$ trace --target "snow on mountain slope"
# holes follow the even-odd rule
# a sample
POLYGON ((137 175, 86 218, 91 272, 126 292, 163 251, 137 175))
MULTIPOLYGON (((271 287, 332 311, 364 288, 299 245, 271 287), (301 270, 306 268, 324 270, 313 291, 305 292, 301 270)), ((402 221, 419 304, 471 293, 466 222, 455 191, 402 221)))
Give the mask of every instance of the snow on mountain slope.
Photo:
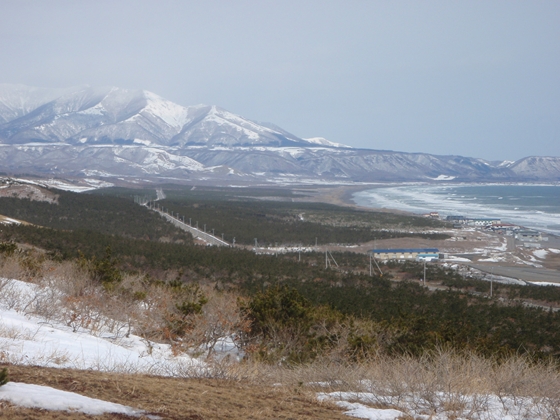
POLYGON ((560 181, 560 158, 527 158, 514 163, 494 162, 459 156, 440 156, 421 153, 410 153, 356 149, 318 137, 302 139, 273 124, 255 122, 215 106, 202 105, 183 107, 150 92, 109 87, 82 87, 59 91, 0 84, 0 170, 16 172, 67 174, 94 173, 133 176, 153 175, 158 176, 192 177, 197 172, 211 173, 214 177, 244 174, 251 177, 262 173, 269 179, 279 174, 326 180, 365 181, 427 181, 444 178, 459 181, 560 181), (208 170, 217 167, 221 170, 208 170))
POLYGON ((166 100, 155 94, 145 90, 144 94, 148 103, 142 112, 146 112, 158 117, 168 125, 174 128, 178 131, 189 121, 189 112, 188 108, 178 105, 170 101, 166 100))
POLYGON ((27 114, 44 104, 49 102, 64 94, 69 89, 51 89, 31 87, 23 85, 0 84, 0 124, 4 124, 27 114))
POLYGON ((310 143, 329 147, 346 148, 351 148, 351 147, 340 143, 336 143, 328 140, 322 137, 315 137, 311 138, 304 138, 305 141, 310 143))
POLYGON ((263 145, 276 146, 296 145, 303 142, 302 140, 286 132, 279 131, 256 123, 215 106, 202 106, 192 110, 199 115, 185 126, 180 134, 173 139, 172 145, 180 147, 191 145, 220 146, 234 147, 263 145))
POLYGON ((190 144, 236 146, 257 144, 266 145, 276 145, 302 143, 302 140, 282 130, 271 129, 214 106, 202 106, 184 107, 166 100, 151 92, 126 90, 113 87, 85 87, 67 93, 56 98, 33 109, 21 110, 16 119, 10 114, 10 120, 0 126, 0 135, 6 144, 21 144, 31 142, 64 142, 72 144, 128 144, 136 140, 148 141, 152 144, 182 146, 190 144))
POLYGON ((512 161, 506 160, 501 162, 496 165, 498 167, 509 167, 515 163, 515 161, 512 161))
POLYGON ((533 156, 522 159, 509 166, 512 172, 519 176, 529 179, 537 179, 541 178, 543 173, 560 174, 560 158, 554 157, 537 157, 533 156))
POLYGON ((182 156, 171 153, 161 148, 140 146, 88 145, 75 146, 62 144, 37 144, 33 145, 0 146, 0 161, 5 162, 4 167, 29 173, 41 168, 51 174, 81 176, 79 175, 130 176, 155 175, 184 177, 192 173, 205 170, 206 166, 187 156, 182 156))
POLYGON ((188 109, 175 104, 149 92, 141 91, 133 91, 109 87, 95 88, 87 87, 61 96, 0 127, 0 135, 9 141, 4 142, 15 144, 32 141, 82 143, 126 143, 138 138, 165 145, 165 140, 177 134, 189 119, 188 109))

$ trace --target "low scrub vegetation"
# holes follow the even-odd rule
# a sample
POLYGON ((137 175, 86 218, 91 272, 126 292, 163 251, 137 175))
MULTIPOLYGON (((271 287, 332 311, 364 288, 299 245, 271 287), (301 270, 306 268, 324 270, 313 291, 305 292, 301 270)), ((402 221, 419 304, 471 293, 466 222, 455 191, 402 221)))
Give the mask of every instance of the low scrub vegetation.
MULTIPOLYGON (((187 285, 173 281, 164 284, 125 274, 117 283, 108 288, 80 261, 60 263, 39 258, 32 277, 20 258, 24 255, 18 252, 2 259, 2 270, 9 268, 10 273, 39 286, 28 299, 18 298, 5 279, 0 282, 1 304, 52 322, 61 321, 76 331, 111 332, 113 341, 132 332, 157 341, 172 343, 177 354, 185 352, 204 358, 210 365, 202 374, 193 368, 180 373, 187 377, 209 377, 227 379, 227 384, 213 383, 208 389, 223 389, 221 395, 229 395, 225 389, 237 389, 236 393, 266 393, 274 400, 280 395, 306 402, 308 413, 314 412, 315 418, 336 418, 337 413, 328 414, 332 406, 314 406, 311 402, 316 394, 334 400, 341 396, 379 408, 396 408, 413 417, 418 415, 445 416, 449 418, 487 418, 489 411, 522 413, 524 418, 558 418, 560 402, 560 373, 557 363, 551 359, 536 361, 528 355, 512 354, 501 357, 486 357, 470 350, 458 351, 446 346, 440 346, 419 355, 386 352, 378 343, 365 343, 360 333, 371 332, 372 324, 356 318, 342 317, 330 308, 318 308, 291 288, 273 285, 251 298, 198 285, 187 285), (243 361, 237 362, 221 358, 215 347, 218 341, 227 336, 235 337, 234 342, 247 353, 243 361), (376 344, 364 352, 364 344, 376 344), (282 384, 272 391, 270 384, 282 384)), ((162 399, 158 392, 152 393, 148 384, 164 389, 180 386, 171 380, 140 377, 135 380, 121 375, 105 384, 108 375, 96 379, 109 387, 116 386, 117 395, 104 397, 117 402, 130 397, 148 385, 141 399, 134 398, 135 403, 154 414, 180 418, 180 407, 167 398, 162 399)), ((96 397, 107 395, 91 385, 96 374, 67 371, 59 375, 37 376, 41 369, 12 366, 14 380, 37 380, 41 383, 62 375, 72 379, 56 382, 58 387, 87 392, 96 397)), ((188 409, 202 414, 209 418, 220 418, 204 411, 206 396, 188 409)), ((239 407, 240 413, 250 413, 257 408, 247 400, 239 407)), ((18 337, 15 331, 0 331, 0 336, 32 340, 34 337, 18 337)), ((377 339, 388 333, 385 325, 376 325, 377 339)), ((200 392, 206 385, 202 382, 184 382, 200 392)), ((290 410, 279 406, 276 411, 290 410)), ((37 258, 28 254, 24 258, 37 258)))
MULTIPOLYGON (((436 415, 443 412, 469 418, 497 401, 508 408, 513 400, 530 415, 559 418, 560 313, 546 307, 560 303, 558 289, 495 284, 492 299, 488 295, 488 283, 462 277, 452 270, 428 263, 429 289, 418 282, 424 272, 421 264, 391 262, 382 266, 384 274, 369 275, 367 256, 353 253, 333 253, 339 268, 325 268, 324 254, 312 252, 298 254, 260 255, 241 249, 196 246, 159 218, 154 224, 147 210, 135 205, 146 224, 146 231, 132 229, 125 223, 118 229, 102 220, 86 229, 75 220, 63 228, 65 198, 62 194, 58 204, 41 203, 49 208, 35 222, 41 226, 3 226, 0 235, 0 293, 3 306, 65 325, 74 331, 109 332, 114 340, 136 334, 148 343, 167 343, 176 355, 187 354, 207 361, 212 367, 205 375, 260 384, 280 383, 298 392, 351 392, 361 396, 368 394, 368 404, 378 407, 404 407, 415 415, 436 415), (17 279, 37 285, 26 304, 5 279, 17 279), (242 360, 234 360, 221 350, 225 344, 236 349, 242 360), (533 306, 524 306, 527 299, 533 306)), ((309 235, 299 222, 327 227, 330 209, 307 207, 312 223, 290 218, 293 207, 268 205, 249 207, 263 212, 263 225, 288 227, 309 235)), ((223 211, 222 218, 230 217, 225 203, 201 202, 197 206, 185 199, 176 205, 203 209, 208 216, 223 211)), ((362 214, 348 216, 339 226, 331 226, 336 238, 344 223, 371 233, 372 225, 363 225, 362 214)), ((3 329, 0 334, 16 338, 17 330, 3 329)), ((184 376, 198 375, 192 370, 185 370, 184 376)), ((91 214, 104 214, 106 209, 101 208, 91 214)), ((107 213, 107 218, 126 216, 107 213)))
MULTIPOLYGON (((78 327, 97 327, 104 320, 118 321, 119 334, 136 333, 152 340, 166 340, 179 348, 194 350, 212 356, 219 337, 234 336, 236 345, 249 357, 268 362, 289 365, 307 363, 322 357, 357 361, 364 360, 376 354, 407 354, 419 356, 442 345, 460 351, 468 350, 492 358, 504 358, 520 353, 537 360, 560 357, 560 313, 535 307, 526 307, 514 300, 501 303, 482 294, 472 294, 464 289, 431 290, 411 281, 391 282, 389 272, 383 277, 371 277, 365 274, 339 271, 270 256, 260 256, 244 251, 195 248, 208 259, 190 258, 193 263, 186 272, 179 269, 166 270, 159 276, 124 269, 119 255, 110 247, 106 247, 101 257, 80 255, 73 259, 58 260, 43 252, 31 249, 14 251, 12 246, 4 244, 5 251, 0 260, 0 276, 57 285, 54 289, 64 291, 64 323, 78 327), (235 255, 246 259, 247 266, 239 266, 235 255), (283 277, 273 274, 282 272, 287 267, 283 277), (235 252, 231 259, 227 258, 228 252, 235 252)), ((46 317, 58 306, 56 293, 35 298, 32 307, 46 317)), ((417 268, 413 265, 403 264, 392 269, 412 272, 417 268)))

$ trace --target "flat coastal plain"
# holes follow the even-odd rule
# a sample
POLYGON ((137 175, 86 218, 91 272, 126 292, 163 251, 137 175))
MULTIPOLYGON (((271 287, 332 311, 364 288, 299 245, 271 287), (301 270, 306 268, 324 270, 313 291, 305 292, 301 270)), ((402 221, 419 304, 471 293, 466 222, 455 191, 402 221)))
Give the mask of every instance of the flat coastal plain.
MULTIPOLYGON (((466 265, 485 272, 530 282, 545 282, 560 283, 560 251, 560 238, 553 235, 548 235, 548 240, 541 243, 542 248, 538 249, 526 248, 512 237, 496 233, 473 228, 456 229, 450 228, 440 228, 432 231, 450 234, 451 238, 443 240, 433 240, 415 237, 379 240, 358 244, 352 248, 340 246, 329 246, 329 250, 361 252, 365 253, 372 249, 411 248, 437 248, 443 253, 451 255, 448 262, 466 265)), ((394 213, 404 215, 421 216, 400 210, 384 208, 373 208, 356 205, 352 199, 352 195, 357 192, 372 188, 373 185, 363 186, 344 186, 317 188, 314 195, 305 201, 321 202, 364 211, 394 213)))

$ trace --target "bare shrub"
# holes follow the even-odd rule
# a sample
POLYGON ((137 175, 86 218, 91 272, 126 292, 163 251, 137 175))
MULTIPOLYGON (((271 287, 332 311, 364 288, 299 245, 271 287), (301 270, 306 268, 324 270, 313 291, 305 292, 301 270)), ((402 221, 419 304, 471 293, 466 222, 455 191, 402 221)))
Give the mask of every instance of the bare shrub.
POLYGON ((557 363, 531 363, 527 358, 516 356, 499 363, 469 352, 460 353, 441 349, 420 357, 378 355, 360 363, 340 363, 327 358, 317 359, 313 363, 289 368, 256 363, 246 364, 245 371, 247 378, 258 383, 279 383, 290 388, 304 386, 309 389, 326 392, 348 392, 355 395, 355 400, 380 408, 394 408, 410 413, 413 417, 418 415, 437 416, 444 413, 447 418, 483 418, 495 404, 501 405, 504 413, 516 413, 514 416, 558 419, 560 411, 560 374, 557 363))
POLYGON ((90 293, 97 285, 91 278, 89 274, 85 269, 75 262, 71 261, 64 261, 56 264, 49 265, 44 276, 40 281, 42 285, 54 288, 58 290, 64 295, 74 297, 83 296, 90 293))
MULTIPOLYGON (((174 342, 178 338, 170 332, 169 324, 169 320, 173 318, 175 311, 175 300, 173 294, 168 288, 161 284, 147 284, 136 290, 137 284, 132 290, 132 295, 136 296, 138 308, 137 316, 135 320, 134 329, 136 334, 148 340, 174 342)), ((135 281, 131 278, 126 276, 122 283, 126 285, 130 281, 135 281)))
POLYGON ((32 288, 32 294, 26 305, 22 309, 26 314, 39 316, 43 318, 47 321, 50 321, 58 319, 58 315, 60 311, 60 304, 61 294, 57 289, 35 285, 32 288))
POLYGON ((10 279, 16 279, 21 280, 24 278, 24 274, 25 270, 20 263, 20 256, 16 254, 11 256, 3 256, 0 260, 0 276, 10 279))
POLYGON ((0 292, 1 294, 3 290, 8 287, 10 281, 9 279, 0 277, 0 292))
POLYGON ((14 309, 18 310, 21 306, 23 302, 22 295, 21 291, 17 288, 9 281, 4 282, 3 285, 0 296, 0 305, 5 308, 9 310, 14 309))
POLYGON ((191 329, 187 331, 184 338, 189 345, 205 350, 207 359, 211 357, 215 354, 217 345, 225 339, 230 338, 235 345, 236 337, 246 332, 250 326, 249 321, 241 312, 237 304, 238 295, 231 292, 219 291, 209 288, 204 289, 208 301, 202 308, 201 313, 194 316, 191 329))

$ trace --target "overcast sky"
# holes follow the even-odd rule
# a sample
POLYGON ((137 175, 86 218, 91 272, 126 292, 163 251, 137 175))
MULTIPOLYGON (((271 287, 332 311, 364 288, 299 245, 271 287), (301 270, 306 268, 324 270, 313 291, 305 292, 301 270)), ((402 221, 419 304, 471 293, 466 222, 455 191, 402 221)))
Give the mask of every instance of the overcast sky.
POLYGON ((251 1, 79 0, 0 0, 0 82, 45 87, 66 87, 85 84, 148 90, 182 105, 213 104, 253 120, 271 122, 302 138, 320 136, 355 147, 441 154, 454 154, 500 160, 535 155, 560 156, 560 1, 455 1, 255 0, 251 1))

